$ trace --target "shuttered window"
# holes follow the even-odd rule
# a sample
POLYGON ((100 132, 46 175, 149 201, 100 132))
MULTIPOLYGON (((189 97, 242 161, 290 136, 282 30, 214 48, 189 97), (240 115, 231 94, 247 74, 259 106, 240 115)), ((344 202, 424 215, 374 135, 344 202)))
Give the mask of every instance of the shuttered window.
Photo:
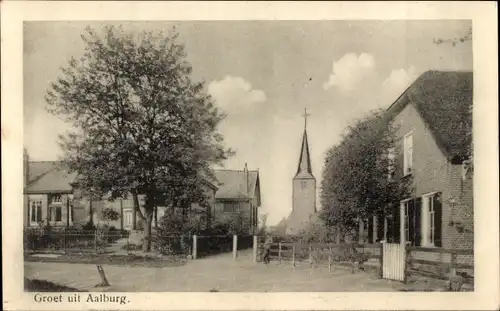
MULTIPOLYGON (((432 235, 433 241, 435 246, 441 247, 442 245, 441 232, 442 228, 441 223, 442 225, 442 212, 441 193, 436 193, 429 202, 432 202, 432 226, 429 226, 432 231, 432 235)), ((429 216, 431 215, 431 211, 429 209, 429 216)))
POLYGON ((442 212, 441 193, 432 193, 434 194, 424 195, 422 199, 422 222, 421 226, 423 231, 421 239, 424 246, 442 246, 441 237, 442 212))

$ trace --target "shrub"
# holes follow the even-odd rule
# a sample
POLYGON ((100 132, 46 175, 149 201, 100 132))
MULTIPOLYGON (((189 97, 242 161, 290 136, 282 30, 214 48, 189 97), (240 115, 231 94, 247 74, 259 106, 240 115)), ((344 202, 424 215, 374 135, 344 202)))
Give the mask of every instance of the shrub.
POLYGON ((108 223, 111 221, 115 221, 119 219, 120 218, 120 214, 115 210, 111 208, 105 208, 100 211, 99 216, 100 219, 105 222, 108 223))
POLYGON ((152 247, 162 254, 169 255, 184 253, 188 252, 190 247, 190 225, 184 222, 181 217, 180 217, 174 213, 166 213, 160 220, 156 234, 152 236, 152 247))

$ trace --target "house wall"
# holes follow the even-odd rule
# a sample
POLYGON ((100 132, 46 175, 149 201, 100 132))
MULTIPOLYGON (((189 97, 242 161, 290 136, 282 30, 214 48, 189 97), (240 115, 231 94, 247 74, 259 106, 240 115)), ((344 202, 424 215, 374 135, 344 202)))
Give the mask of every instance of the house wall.
MULTIPOLYGON (((132 195, 125 199, 118 199, 110 202, 106 196, 103 200, 93 200, 91 205, 89 198, 84 196, 75 198, 73 205, 73 222, 69 225, 85 226, 90 220, 91 209, 92 211, 92 220, 94 225, 99 226, 106 224, 113 226, 118 229, 122 229, 131 230, 131 228, 126 228, 123 222, 123 211, 133 210, 134 205, 132 195), (111 208, 118 212, 120 216, 119 220, 106 222, 100 219, 99 214, 104 208, 111 208)), ((48 207, 48 194, 39 194, 35 195, 24 195, 24 204, 23 221, 25 228, 30 227, 30 217, 29 213, 30 209, 29 200, 40 200, 42 203, 42 218, 46 223, 48 207)), ((66 226, 67 208, 67 194, 61 195, 62 203, 62 220, 60 223, 50 222, 54 226, 66 226)), ((215 190, 209 187, 205 189, 211 211, 215 211, 215 190)), ((144 196, 139 194, 139 204, 144 215, 144 196)), ((165 212, 164 208, 159 208, 158 213, 158 222, 165 212)), ((141 219, 137 215, 136 220, 137 224, 141 219)), ((193 209, 198 207, 194 204, 193 209)))
MULTIPOLYGON (((49 194, 29 194, 24 196, 24 203, 25 211, 23 214, 25 219, 24 222, 25 228, 30 227, 37 227, 40 225, 31 223, 31 201, 41 201, 41 211, 42 221, 44 225, 50 223, 51 226, 56 227, 65 227, 68 222, 68 194, 61 194, 61 221, 55 221, 55 211, 52 212, 52 216, 50 221, 48 221, 49 201, 49 194)), ((70 217, 69 221, 71 226, 73 224, 70 217)))
POLYGON ((24 228, 28 228, 29 226, 29 220, 28 218, 29 214, 28 210, 29 206, 28 207, 29 201, 29 199, 27 195, 24 195, 23 198, 23 226, 24 228))
POLYGON ((213 220, 216 221, 222 219, 241 217, 244 225, 248 226, 249 230, 248 235, 253 233, 252 227, 251 216, 251 210, 254 205, 253 201, 240 201, 242 200, 237 201, 216 199, 214 208, 215 212, 213 216, 213 220), (237 211, 233 212, 224 212, 224 204, 237 204, 237 211))
MULTIPOLYGON (((471 248, 473 244, 473 234, 465 234, 457 232, 457 228, 449 225, 453 221, 455 222, 462 218, 464 209, 472 211, 472 175, 463 182, 462 178, 462 166, 452 164, 445 156, 438 146, 430 130, 414 106, 410 102, 394 119, 394 124, 399 127, 396 135, 402 140, 405 134, 413 130, 413 167, 412 171, 413 179, 414 195, 418 197, 431 192, 442 192, 442 213, 441 226, 442 248, 471 248), (452 203, 449 198, 455 198, 458 203, 452 203)), ((448 260, 436 254, 423 253, 421 254, 415 253, 415 259, 431 259, 448 260)), ((402 142, 398 147, 402 151, 402 142)))

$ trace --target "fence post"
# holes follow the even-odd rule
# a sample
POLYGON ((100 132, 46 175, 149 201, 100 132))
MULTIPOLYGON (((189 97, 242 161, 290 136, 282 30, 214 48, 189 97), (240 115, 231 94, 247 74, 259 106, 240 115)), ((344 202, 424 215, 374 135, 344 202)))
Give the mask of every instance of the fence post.
POLYGON ((329 249, 328 258, 328 267, 329 271, 331 271, 332 265, 332 248, 330 245, 329 249))
POLYGON ((449 273, 450 277, 455 277, 456 275, 456 271, 455 264, 456 266, 457 257, 456 259, 457 254, 452 252, 451 255, 450 265, 450 269, 449 273))
POLYGON ((311 268, 313 264, 312 253, 312 248, 313 247, 309 246, 309 267, 311 268))
POLYGON ((193 235, 192 237, 193 239, 192 256, 192 260, 197 259, 197 235, 193 235))
POLYGON ((97 238, 97 230, 98 229, 94 230, 94 244, 95 252, 97 255, 98 251, 97 238))
POLYGON ((379 278, 383 278, 383 269, 384 263, 383 265, 384 257, 384 243, 380 243, 380 255, 379 259, 380 263, 379 272, 379 278))
POLYGON ((130 252, 129 237, 129 235, 127 235, 126 242, 126 249, 128 255, 130 252))
POLYGON ((282 253, 282 246, 280 241, 278 244, 278 259, 280 264, 281 264, 282 256, 281 251, 282 253))
POLYGON ((407 284, 408 280, 409 270, 409 261, 411 260, 410 257, 410 251, 409 247, 405 245, 404 248, 405 255, 404 268, 404 279, 403 283, 406 284, 407 284))
POLYGON ((237 235, 233 235, 233 259, 235 259, 236 261, 237 255, 237 235))
POLYGON ((64 232, 63 249, 65 255, 67 252, 67 234, 68 236, 67 228, 65 228, 64 232))
POLYGON ((253 236, 253 262, 256 263, 257 263, 258 247, 258 238, 257 236, 253 236))
POLYGON ((292 248, 292 264, 294 268, 295 266, 295 245, 293 245, 292 248))

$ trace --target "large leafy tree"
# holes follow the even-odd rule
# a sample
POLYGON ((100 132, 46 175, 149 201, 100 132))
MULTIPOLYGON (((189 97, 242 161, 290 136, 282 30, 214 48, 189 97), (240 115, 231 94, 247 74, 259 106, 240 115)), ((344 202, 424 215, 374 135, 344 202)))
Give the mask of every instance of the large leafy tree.
POLYGON ((349 126, 340 143, 330 148, 327 152, 323 169, 320 199, 323 207, 320 216, 327 226, 338 228, 343 235, 356 233, 358 226, 358 221, 370 217, 390 214, 389 204, 397 202, 409 193, 411 182, 408 178, 400 180, 397 163, 400 156, 397 152, 395 134, 396 128, 390 124, 390 119, 385 111, 373 111, 368 115, 356 121, 353 125, 349 126))
POLYGON ((194 203, 206 205, 203 182, 208 178, 213 178, 212 164, 219 163, 232 152, 224 148, 223 137, 217 132, 217 125, 224 117, 203 89, 203 84, 193 82, 190 77, 192 69, 186 58, 184 47, 178 41, 178 35, 175 30, 167 34, 160 32, 125 33, 120 27, 106 26, 100 32, 88 27, 82 36, 85 46, 85 54, 79 59, 71 59, 56 81, 51 84, 46 96, 47 108, 51 113, 63 116, 74 125, 74 129, 61 137, 61 145, 65 153, 64 162, 70 169, 79 173, 78 185, 96 198, 110 192, 112 199, 132 195, 136 212, 144 224, 145 241, 143 250, 150 251, 151 223, 155 206, 159 203, 186 210, 194 203), (144 214, 139 207, 138 195, 145 195, 144 214))

